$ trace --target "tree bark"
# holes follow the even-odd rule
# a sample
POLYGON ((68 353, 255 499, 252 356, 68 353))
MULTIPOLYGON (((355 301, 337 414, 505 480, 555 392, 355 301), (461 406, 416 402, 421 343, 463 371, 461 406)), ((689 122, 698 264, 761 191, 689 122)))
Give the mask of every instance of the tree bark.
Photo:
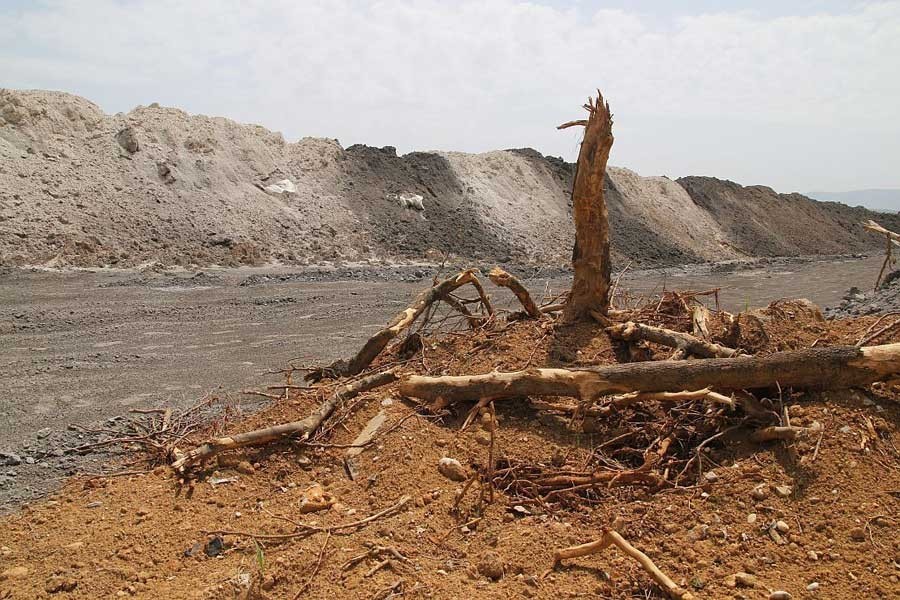
POLYGON ((842 346, 776 353, 766 356, 743 356, 679 362, 673 361, 656 361, 620 364, 573 370, 556 368, 547 368, 505 373, 495 372, 482 375, 430 377, 424 376, 409 376, 400 381, 399 390, 405 396, 417 398, 439 406, 464 401, 526 396, 567 396, 588 400, 605 395, 637 391, 652 392, 690 390, 708 387, 723 391, 777 386, 822 389, 846 388, 890 379, 900 373, 900 343, 859 348, 842 346))
POLYGON ((576 233, 573 255, 574 280, 564 314, 565 321, 589 320, 592 310, 606 317, 609 304, 610 274, 608 217, 603 188, 607 162, 614 139, 612 133, 612 120, 609 107, 598 90, 596 102, 589 97, 586 107, 590 117, 585 121, 577 121, 564 124, 560 128, 577 125, 585 125, 584 137, 580 149, 572 195, 573 211, 576 233))

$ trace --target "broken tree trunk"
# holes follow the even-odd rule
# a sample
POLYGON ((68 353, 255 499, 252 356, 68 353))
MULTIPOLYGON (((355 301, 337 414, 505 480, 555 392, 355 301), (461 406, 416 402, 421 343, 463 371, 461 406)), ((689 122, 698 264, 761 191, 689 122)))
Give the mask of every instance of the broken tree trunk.
POLYGON ((689 334, 629 321, 625 323, 612 326, 605 329, 611 337, 628 341, 649 341, 676 349, 673 359, 683 358, 687 355, 692 355, 703 358, 730 358, 738 355, 740 351, 721 345, 701 340, 689 334))
POLYGON ((326 368, 310 372, 305 378, 312 381, 317 381, 327 375, 335 377, 352 376, 360 373, 368 367, 377 356, 381 353, 391 340, 408 327, 433 303, 444 298, 451 292, 468 283, 472 283, 477 279, 472 269, 461 272, 456 276, 445 280, 420 293, 411 305, 397 316, 384 328, 371 337, 355 355, 348 360, 343 359, 336 361, 326 368))
POLYGON ((532 369, 524 371, 465 376, 410 376, 401 380, 399 388, 402 394, 441 406, 456 402, 522 396, 568 396, 587 400, 610 394, 637 391, 650 392, 700 389, 708 387, 724 391, 778 386, 826 389, 852 387, 889 379, 900 373, 900 343, 869 347, 841 346, 776 353, 766 356, 743 356, 679 362, 673 361, 656 361, 618 364, 573 370, 557 368, 532 369))
POLYGON ((172 454, 175 459, 171 466, 180 472, 195 464, 204 462, 224 451, 242 447, 260 445, 276 440, 292 437, 298 437, 303 440, 308 439, 336 409, 342 403, 362 393, 395 382, 397 378, 393 371, 384 371, 341 386, 311 414, 302 420, 229 436, 211 439, 184 454, 177 449, 173 449, 172 454))
POLYGON ((499 267, 494 267, 488 274, 489 279, 496 285, 510 289, 516 296, 529 316, 535 319, 540 319, 543 313, 533 300, 529 293, 519 280, 499 267))
POLYGON ((573 211, 576 233, 573 255, 574 278, 564 315, 567 321, 585 320, 590 318, 592 311, 606 316, 609 305, 610 273, 608 216, 603 189, 607 162, 614 139, 612 133, 612 120, 609 107, 598 90, 596 101, 590 98, 585 106, 589 113, 588 120, 575 121, 561 125, 559 129, 582 124, 585 129, 579 153, 572 195, 573 211))

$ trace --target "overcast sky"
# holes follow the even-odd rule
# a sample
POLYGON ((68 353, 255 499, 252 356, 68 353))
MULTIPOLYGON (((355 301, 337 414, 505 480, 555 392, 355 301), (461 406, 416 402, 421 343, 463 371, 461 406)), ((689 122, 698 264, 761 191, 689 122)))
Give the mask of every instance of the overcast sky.
POLYGON ((0 87, 63 89, 89 98, 111 113, 156 101, 195 112, 261 124, 284 133, 289 140, 305 136, 337 137, 343 144, 394 145, 401 152, 436 149, 470 151, 527 146, 572 160, 577 156, 578 131, 555 131, 555 125, 582 115, 580 104, 598 86, 609 99, 615 116, 615 143, 610 162, 649 175, 712 175, 787 191, 900 187, 900 2, 651 0, 625 1, 382 1, 74 0, 70 1, 0 0, 0 87))

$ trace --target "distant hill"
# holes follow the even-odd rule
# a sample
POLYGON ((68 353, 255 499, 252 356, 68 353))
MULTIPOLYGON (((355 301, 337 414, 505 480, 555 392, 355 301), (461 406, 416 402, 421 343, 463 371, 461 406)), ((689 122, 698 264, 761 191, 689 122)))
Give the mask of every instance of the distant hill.
POLYGON ((887 212, 900 212, 900 189, 864 189, 841 192, 827 192, 823 191, 809 192, 806 196, 822 201, 831 201, 840 202, 852 206, 863 206, 872 210, 887 212))

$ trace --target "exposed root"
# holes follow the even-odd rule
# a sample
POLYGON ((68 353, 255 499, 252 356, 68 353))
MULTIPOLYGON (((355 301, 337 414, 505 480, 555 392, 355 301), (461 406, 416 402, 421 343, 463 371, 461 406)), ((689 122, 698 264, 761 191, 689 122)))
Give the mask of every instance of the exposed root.
POLYGON ((596 541, 559 550, 554 554, 554 561, 550 570, 556 569, 563 560, 584 556, 597 553, 612 545, 616 547, 639 563, 640 565, 661 588, 672 598, 676 600, 692 600, 694 595, 679 586, 659 569, 648 556, 633 546, 618 533, 610 529, 605 529, 601 538, 596 541))

